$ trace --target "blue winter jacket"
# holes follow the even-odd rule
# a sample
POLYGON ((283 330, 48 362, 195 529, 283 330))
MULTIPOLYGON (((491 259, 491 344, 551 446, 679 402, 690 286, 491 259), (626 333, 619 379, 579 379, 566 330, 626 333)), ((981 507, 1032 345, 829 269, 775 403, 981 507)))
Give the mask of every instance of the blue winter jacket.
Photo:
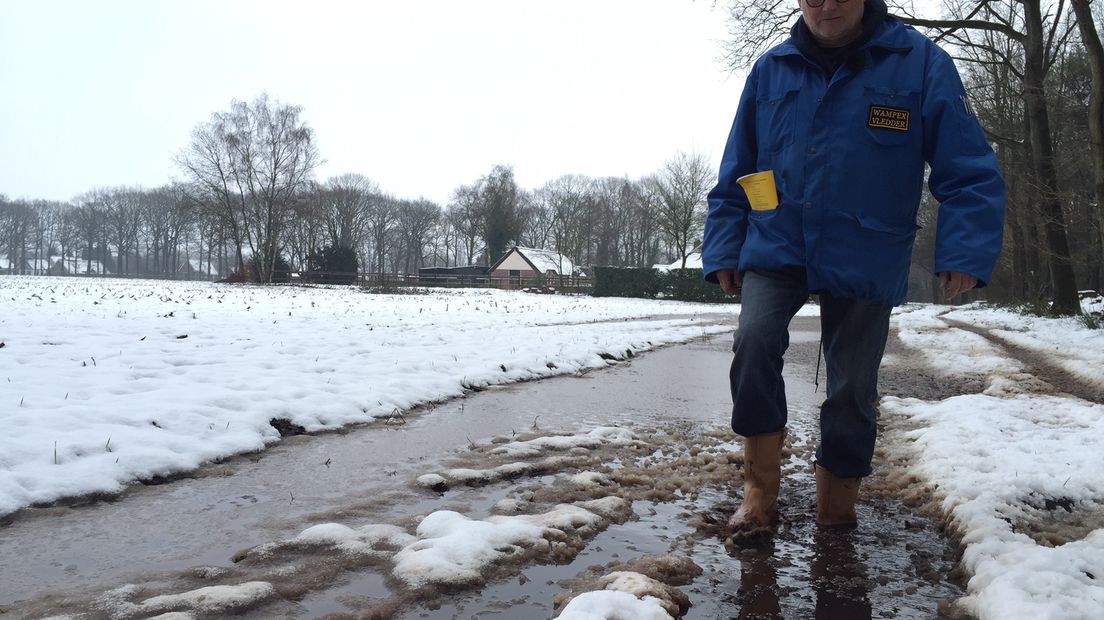
POLYGON ((964 88, 950 57, 922 34, 894 19, 885 20, 861 50, 865 63, 845 63, 830 78, 789 40, 760 57, 748 76, 720 167, 718 184, 710 193, 702 251, 705 277, 715 283, 717 269, 774 271, 786 266, 806 267, 809 289, 896 305, 904 302, 925 166, 930 164, 929 189, 939 203, 934 272, 963 272, 977 277, 981 286, 990 280, 1003 238, 1004 188, 996 158, 967 102, 964 88), (780 206, 770 211, 752 211, 737 178, 764 169, 774 171, 780 206))

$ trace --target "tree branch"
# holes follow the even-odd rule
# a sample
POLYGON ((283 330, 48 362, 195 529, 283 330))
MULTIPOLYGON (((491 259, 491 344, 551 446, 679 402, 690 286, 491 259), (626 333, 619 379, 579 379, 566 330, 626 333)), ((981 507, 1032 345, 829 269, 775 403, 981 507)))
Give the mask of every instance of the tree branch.
POLYGON ((1025 35, 1004 24, 981 20, 936 20, 901 17, 902 21, 910 25, 935 29, 945 29, 949 32, 965 29, 991 31, 1002 33, 1011 39, 1018 41, 1024 40, 1025 35))

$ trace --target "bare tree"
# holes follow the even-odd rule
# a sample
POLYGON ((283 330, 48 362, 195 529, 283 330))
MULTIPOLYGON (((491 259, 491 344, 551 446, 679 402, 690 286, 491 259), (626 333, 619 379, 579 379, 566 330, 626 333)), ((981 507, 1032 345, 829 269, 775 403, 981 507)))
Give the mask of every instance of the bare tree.
POLYGON ((358 174, 345 174, 328 180, 323 189, 322 210, 329 242, 332 246, 354 248, 361 244, 367 231, 373 198, 381 194, 379 186, 365 176, 358 174))
POLYGON ((479 188, 475 185, 465 185, 455 189, 447 209, 447 217, 452 227, 455 231, 463 254, 457 255, 464 257, 463 265, 475 265, 476 257, 484 250, 480 242, 483 237, 483 230, 484 220, 480 212, 479 188))
POLYGON ((628 218, 625 230, 625 244, 627 255, 627 264, 637 267, 647 267, 656 263, 658 259, 660 236, 657 221, 660 199, 658 193, 649 190, 649 184, 641 181, 634 181, 627 188, 626 207, 628 211, 628 218))
POLYGON ((441 208, 436 203, 423 199, 412 201, 398 201, 396 229, 400 247, 396 257, 396 271, 400 271, 399 265, 401 261, 401 272, 409 274, 416 273, 419 268, 424 266, 431 231, 441 218, 441 208))
MULTIPOLYGON (((12 217, 13 207, 11 203, 4 194, 0 194, 0 254, 6 257, 10 263, 14 263, 15 259, 13 246, 12 227, 12 217)), ((10 268, 15 269, 14 264, 10 268)))
MULTIPOLYGON (((1088 127, 1095 197, 1097 255, 1095 259, 1098 265, 1104 262, 1104 208, 1101 203, 1104 199, 1104 48, 1097 30, 1090 0, 1071 0, 1071 5, 1075 14, 1082 43, 1085 48, 1089 62, 1091 75, 1091 91, 1088 108, 1088 127)), ((1098 270, 1097 279, 1101 277, 1098 270)))
POLYGON ((13 263, 13 269, 15 273, 24 273, 27 262, 31 241, 31 236, 36 226, 36 214, 30 203, 24 200, 0 202, 0 238, 3 242, 7 255, 9 261, 13 263))
POLYGON ((327 203, 326 193, 318 183, 310 182, 306 190, 299 192, 295 197, 283 237, 283 247, 288 259, 290 268, 294 271, 302 271, 308 268, 311 257, 316 255, 327 242, 324 208, 327 203))
POLYGON ((86 261, 86 271, 92 271, 92 262, 97 242, 104 246, 104 219, 100 201, 101 197, 100 192, 91 191, 77 198, 78 206, 67 213, 68 218, 74 229, 76 242, 84 245, 84 257, 86 261))
POLYGON ((432 243, 432 266, 450 267, 456 265, 458 259, 457 252, 458 248, 456 232, 449 219, 447 211, 442 211, 441 217, 434 229, 432 243))
POLYGON ((366 225, 367 241, 372 248, 364 254, 371 259, 369 270, 381 274, 386 271, 388 251, 393 241, 393 235, 398 216, 398 209, 397 200, 389 196, 374 193, 370 198, 368 206, 368 216, 366 225))
POLYGON ((60 220, 57 225, 57 233, 56 237, 58 246, 58 256, 65 257, 73 253, 74 249, 80 242, 79 231, 76 225, 75 219, 72 215, 75 208, 73 205, 69 205, 59 213, 60 220))
POLYGON ((233 100, 229 112, 216 112, 209 121, 195 127, 190 145, 177 157, 177 161, 193 182, 195 199, 209 204, 222 214, 238 246, 239 267, 243 266, 243 243, 248 244, 262 282, 271 281, 280 247, 281 235, 296 202, 296 194, 305 188, 320 160, 312 129, 300 117, 303 108, 271 101, 265 93, 250 103, 233 100))
POLYGON ((657 214, 657 223, 659 228, 672 244, 681 259, 681 267, 685 268, 686 256, 700 236, 704 220, 707 193, 716 183, 716 174, 712 165, 704 154, 680 152, 666 162, 653 182, 660 199, 657 214))
POLYGON ((565 175, 546 183, 538 192, 552 213, 551 232, 557 252, 576 261, 584 260, 585 250, 589 243, 589 234, 585 225, 585 212, 590 179, 580 175, 565 175))
POLYGON ((114 247, 117 259, 113 270, 119 274, 129 274, 131 265, 128 259, 132 250, 137 254, 138 235, 141 224, 142 212, 141 204, 144 199, 142 189, 118 187, 101 190, 97 193, 99 204, 105 219, 105 228, 108 240, 114 247))
POLYGON ((141 206, 146 250, 146 271, 158 274, 174 274, 180 265, 180 244, 189 228, 197 219, 198 212, 195 208, 195 203, 189 200, 182 185, 169 185, 148 192, 141 206))
POLYGON ((546 249, 550 247, 553 242, 551 231, 554 220, 554 213, 548 202, 547 193, 538 190, 533 192, 524 192, 522 202, 519 208, 519 219, 521 223, 519 235, 519 243, 526 247, 546 249))
POLYGON ((798 3, 790 0, 773 0, 766 2, 759 0, 729 0, 728 5, 728 31, 729 37, 723 44, 725 61, 734 68, 749 66, 767 49, 787 36, 794 21, 800 12, 798 3))
POLYGON ((34 201, 35 214, 34 229, 34 249, 32 256, 33 271, 37 274, 43 274, 48 273, 49 258, 55 251, 59 241, 61 224, 63 212, 69 206, 64 203, 49 201, 34 201))
POLYGON ((608 177, 593 180, 588 190, 592 197, 590 214, 591 218, 590 235, 595 249, 591 265, 621 265, 621 237, 625 222, 624 193, 625 179, 614 177, 608 177))

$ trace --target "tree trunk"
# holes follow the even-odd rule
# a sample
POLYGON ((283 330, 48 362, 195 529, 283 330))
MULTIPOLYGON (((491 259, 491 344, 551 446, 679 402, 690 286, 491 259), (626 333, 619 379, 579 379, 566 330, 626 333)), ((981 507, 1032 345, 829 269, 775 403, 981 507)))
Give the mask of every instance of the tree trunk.
POLYGON ((1097 258, 1104 261, 1104 196, 1104 49, 1097 31, 1089 0, 1071 0, 1071 4, 1077 19, 1080 34, 1089 59, 1092 81, 1089 103, 1088 125, 1094 180, 1095 208, 1097 233, 1097 258))
POLYGON ((1048 112, 1044 87, 1045 73, 1044 31, 1040 3, 1036 0, 1024 2, 1026 31, 1025 50, 1024 94, 1033 158, 1033 166, 1039 186, 1041 211, 1044 220, 1052 286, 1052 311, 1056 314, 1079 314, 1079 301, 1066 230, 1065 218, 1060 200, 1048 112))

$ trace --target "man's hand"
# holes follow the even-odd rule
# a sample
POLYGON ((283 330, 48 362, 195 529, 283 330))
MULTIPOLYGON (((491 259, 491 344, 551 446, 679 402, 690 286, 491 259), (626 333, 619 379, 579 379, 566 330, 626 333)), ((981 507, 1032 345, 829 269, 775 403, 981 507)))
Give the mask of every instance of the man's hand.
POLYGON ((938 274, 941 288, 944 294, 944 300, 948 301, 961 294, 973 289, 977 283, 977 278, 971 275, 957 272, 943 272, 938 274))
POLYGON ((738 271, 731 269, 721 269, 716 272, 718 281, 724 292, 728 294, 735 294, 741 291, 742 285, 742 276, 738 271))

